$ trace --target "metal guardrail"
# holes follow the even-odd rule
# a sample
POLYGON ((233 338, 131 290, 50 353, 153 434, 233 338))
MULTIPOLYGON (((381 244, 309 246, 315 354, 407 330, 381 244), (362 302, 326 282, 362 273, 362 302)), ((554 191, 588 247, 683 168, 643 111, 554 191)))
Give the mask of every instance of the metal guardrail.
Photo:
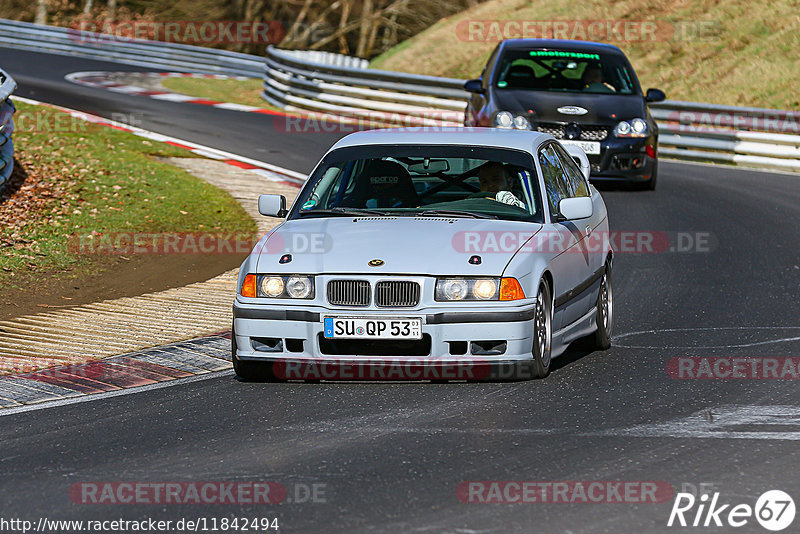
POLYGON ((14 153, 12 136, 14 128, 13 114, 15 113, 15 108, 10 96, 16 88, 16 83, 13 78, 0 68, 0 187, 1 189, 10 176, 13 169, 13 161, 14 153))
MULTIPOLYGON (((272 104, 292 111, 313 112, 381 125, 432 126, 463 124, 463 114, 468 93, 463 90, 464 80, 366 69, 362 60, 336 54, 278 50, 270 45, 264 57, 202 47, 154 41, 123 39, 70 29, 0 19, 0 42, 3 46, 77 56, 173 71, 243 75, 264 78, 262 96, 272 104)), ((800 112, 737 107, 678 101, 667 101, 649 106, 660 127, 659 151, 664 156, 680 159, 739 164, 788 170, 800 171, 800 112)))
POLYGON ((358 69, 314 62, 299 58, 291 52, 277 49, 271 46, 267 48, 263 96, 271 104, 293 111, 310 111, 346 117, 377 124, 402 124, 410 126, 435 125, 458 125, 463 123, 464 102, 467 94, 463 89, 463 80, 409 74, 369 69, 358 69))
MULTIPOLYGON (((268 47, 262 97, 272 104, 291 111, 308 112, 348 118, 369 123, 407 126, 462 125, 468 94, 463 89, 464 80, 415 75, 388 71, 351 69, 323 64, 299 57, 291 52, 268 47)), ((661 155, 676 159, 738 164, 784 170, 800 171, 800 135, 779 133, 774 130, 800 132, 800 112, 738 107, 678 101, 667 101, 650 105, 651 111, 659 126, 659 151, 661 155)))
POLYGON ((283 52, 299 59, 315 63, 360 69, 368 69, 369 61, 365 59, 346 55, 323 51, 309 50, 284 50, 283 52))
POLYGON ((41 25, 4 19, 0 19, 0 43, 13 48, 84 57, 170 71, 241 75, 259 78, 263 75, 264 59, 259 56, 203 47, 156 41, 130 39, 67 28, 41 25))

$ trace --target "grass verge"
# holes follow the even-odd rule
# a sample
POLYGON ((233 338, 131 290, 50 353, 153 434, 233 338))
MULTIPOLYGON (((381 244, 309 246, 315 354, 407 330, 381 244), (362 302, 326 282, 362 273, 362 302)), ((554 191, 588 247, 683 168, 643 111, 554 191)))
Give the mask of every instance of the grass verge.
POLYGON ((182 77, 165 77, 162 81, 162 85, 170 91, 197 97, 223 102, 243 104, 276 111, 283 111, 270 104, 260 96, 263 88, 263 81, 258 79, 243 80, 227 79, 213 79, 182 77))
POLYGON ((101 271, 104 263, 94 255, 80 253, 73 247, 77 239, 90 233, 231 232, 255 232, 255 223, 231 196, 182 170, 159 161, 158 157, 193 156, 190 152, 165 144, 146 140, 129 133, 81 121, 51 108, 17 103, 16 126, 14 137, 16 157, 13 178, 0 193, 0 285, 19 288, 35 282, 42 273, 76 277, 101 271))

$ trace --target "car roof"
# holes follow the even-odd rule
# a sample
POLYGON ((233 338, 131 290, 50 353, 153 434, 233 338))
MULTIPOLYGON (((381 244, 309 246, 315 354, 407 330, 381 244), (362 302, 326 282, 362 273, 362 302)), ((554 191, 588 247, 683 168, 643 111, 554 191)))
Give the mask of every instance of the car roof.
POLYGON ((502 45, 504 49, 532 48, 553 49, 576 51, 604 53, 616 53, 624 55, 621 49, 613 45, 602 43, 587 41, 568 40, 556 39, 508 39, 503 41, 502 45))
POLYGON ((544 133, 527 130, 522 130, 491 128, 461 127, 429 127, 425 128, 405 128, 366 130, 350 134, 338 141, 330 150, 346 147, 369 145, 395 145, 399 144, 418 145, 459 145, 516 149, 530 152, 545 139, 552 139, 551 135, 544 133))

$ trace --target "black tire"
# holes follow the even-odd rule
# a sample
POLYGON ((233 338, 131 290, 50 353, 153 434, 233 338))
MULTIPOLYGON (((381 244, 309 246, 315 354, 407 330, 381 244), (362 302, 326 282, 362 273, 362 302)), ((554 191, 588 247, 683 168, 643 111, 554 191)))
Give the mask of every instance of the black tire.
POLYGON ((656 189, 658 175, 657 166, 654 169, 650 179, 645 182, 635 182, 633 188, 641 191, 647 190, 652 191, 656 189))
POLYGON ((601 284, 598 293, 596 304, 597 309, 596 322, 597 329, 594 335, 594 346, 595 350, 606 350, 610 348, 611 344, 611 337, 613 329, 613 316, 614 312, 613 303, 613 289, 612 268, 611 261, 607 260, 605 267, 605 271, 601 280, 601 284))
POLYGON ((537 296, 537 302, 534 314, 534 331, 532 353, 532 359, 528 366, 530 378, 544 378, 549 374, 551 361, 552 341, 552 318, 553 314, 551 292, 547 283, 543 279, 539 285, 537 296))
POLYGON ((263 381, 272 379, 271 367, 270 363, 247 361, 241 360, 237 358, 237 347, 235 330, 231 331, 231 339, 232 361, 235 373, 238 378, 244 381, 263 381))

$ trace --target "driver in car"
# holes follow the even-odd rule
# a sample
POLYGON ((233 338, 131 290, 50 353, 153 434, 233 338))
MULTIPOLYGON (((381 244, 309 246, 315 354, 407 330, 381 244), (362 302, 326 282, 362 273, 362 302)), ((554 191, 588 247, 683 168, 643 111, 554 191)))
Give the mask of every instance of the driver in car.
POLYGON ((499 202, 525 209, 524 203, 520 200, 510 191, 511 187, 511 180, 505 167, 502 163, 494 162, 488 162, 480 167, 478 176, 480 185, 481 192, 474 196, 492 198, 499 202))

